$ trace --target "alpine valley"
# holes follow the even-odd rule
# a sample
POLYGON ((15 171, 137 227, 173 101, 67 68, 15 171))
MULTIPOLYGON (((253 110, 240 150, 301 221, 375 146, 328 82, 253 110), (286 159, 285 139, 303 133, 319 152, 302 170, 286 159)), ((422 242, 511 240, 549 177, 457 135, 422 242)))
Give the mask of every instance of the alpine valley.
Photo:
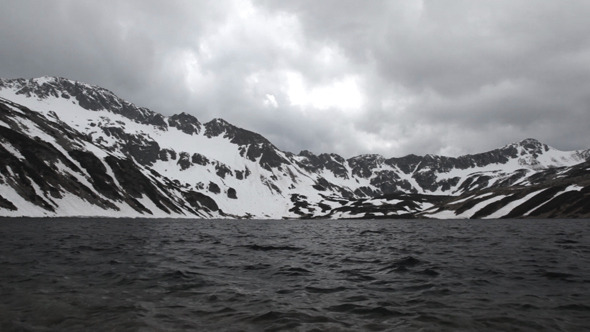
POLYGON ((280 150, 261 135, 235 126, 221 119, 203 123, 187 113, 165 116, 125 101, 106 89, 62 78, 44 77, 33 79, 0 79, 0 216, 54 217, 58 216, 212 218, 497 218, 590 218, 590 150, 560 151, 533 139, 527 139, 487 152, 457 157, 408 155, 389 159, 379 155, 362 155, 347 159, 335 154, 314 154, 306 150, 296 154, 280 150))

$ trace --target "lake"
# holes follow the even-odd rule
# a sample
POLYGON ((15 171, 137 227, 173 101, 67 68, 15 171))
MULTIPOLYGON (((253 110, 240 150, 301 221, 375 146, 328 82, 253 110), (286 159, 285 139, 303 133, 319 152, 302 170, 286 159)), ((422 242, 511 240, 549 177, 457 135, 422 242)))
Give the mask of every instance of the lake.
POLYGON ((590 329, 590 220, 285 220, 67 219, 0 219, 0 331, 74 331, 78 330, 151 331, 444 331, 498 331, 577 331, 590 329))

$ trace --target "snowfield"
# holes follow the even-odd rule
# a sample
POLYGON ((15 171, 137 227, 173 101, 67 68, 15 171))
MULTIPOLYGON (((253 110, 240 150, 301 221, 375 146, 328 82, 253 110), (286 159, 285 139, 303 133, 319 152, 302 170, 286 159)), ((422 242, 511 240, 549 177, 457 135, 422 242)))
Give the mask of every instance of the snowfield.
MULTIPOLYGON (((44 183, 27 168, 33 159, 21 144, 8 136, 0 138, 0 147, 11 159, 0 165, 0 195, 7 203, 0 202, 0 216, 91 216, 124 217, 283 218, 316 217, 339 218, 382 217, 421 213, 424 218, 470 218, 482 209, 506 197, 477 191, 516 185, 526 187, 540 181, 548 170, 559 167, 558 177, 568 178, 570 168, 585 162, 590 156, 588 151, 560 151, 531 139, 508 145, 489 154, 483 154, 451 158, 430 155, 387 159, 377 155, 363 155, 348 159, 332 154, 316 156, 311 153, 296 155, 282 151, 257 136, 218 119, 205 123, 184 123, 197 129, 189 133, 178 121, 198 121, 163 116, 125 101, 105 89, 60 78, 44 77, 30 80, 0 80, 0 103, 5 111, 0 120, 0 129, 11 135, 13 131, 26 136, 33 142, 45 142, 40 150, 55 149, 55 160, 34 167, 49 167, 55 176, 73 183, 55 186, 44 183), (450 205, 458 206, 472 200, 490 197, 461 213, 447 209, 439 210, 437 201, 418 201, 399 209, 408 202, 401 198, 381 196, 395 193, 453 197, 466 195, 463 199, 451 201, 450 205), (119 160, 132 169, 118 169, 112 160, 119 160), (139 194, 129 181, 141 181, 139 194), (86 151, 96 158, 89 162, 89 156, 71 151, 86 151), (108 189, 96 181, 109 182, 108 189), (352 203, 363 202, 361 208, 352 203)), ((507 204, 486 217, 501 218, 536 195, 540 189, 507 204)), ((560 193, 576 191, 585 196, 585 185, 571 184, 560 193)))

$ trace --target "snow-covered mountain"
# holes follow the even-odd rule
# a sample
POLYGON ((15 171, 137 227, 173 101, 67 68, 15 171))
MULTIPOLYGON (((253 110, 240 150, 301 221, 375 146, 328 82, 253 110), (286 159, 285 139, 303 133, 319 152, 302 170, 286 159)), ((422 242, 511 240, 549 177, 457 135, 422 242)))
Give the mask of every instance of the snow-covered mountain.
POLYGON ((399 158, 385 158, 379 155, 364 155, 347 159, 335 154, 314 154, 305 150, 297 155, 280 150, 261 135, 235 126, 219 118, 202 124, 195 116, 184 113, 165 116, 121 99, 106 89, 62 78, 44 77, 33 79, 0 79, 0 216, 79 216, 244 218, 355 217, 434 217, 443 218, 547 216, 554 212, 559 216, 588 216, 590 212, 583 209, 588 201, 588 162, 590 150, 561 152, 531 138, 487 152, 457 157, 411 155, 399 158), (566 194, 572 197, 575 191, 579 199, 568 200, 571 210, 538 213, 531 211, 511 214, 513 210, 532 200, 541 205, 566 194), (545 201, 536 196, 552 189, 555 195, 544 194, 545 201))

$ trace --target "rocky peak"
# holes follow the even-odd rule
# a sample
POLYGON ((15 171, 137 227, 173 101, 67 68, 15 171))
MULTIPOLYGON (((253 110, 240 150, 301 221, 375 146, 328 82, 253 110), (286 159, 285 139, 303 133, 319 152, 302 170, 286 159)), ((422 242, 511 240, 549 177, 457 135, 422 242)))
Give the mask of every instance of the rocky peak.
POLYGON ((187 134, 191 135, 194 134, 198 134, 201 130, 202 125, 197 118, 189 114, 182 112, 182 113, 174 115, 168 118, 168 123, 170 127, 175 127, 187 134))
POLYGON ((331 171, 335 176, 343 178, 348 178, 348 171, 345 166, 346 162, 344 158, 337 154, 333 153, 323 153, 319 155, 315 155, 309 151, 305 150, 300 152, 299 156, 305 157, 305 159, 299 161, 307 170, 316 172, 321 169, 325 169, 331 171))
POLYGON ((349 162, 380 162, 384 160, 384 157, 378 154, 365 154, 357 156, 356 156, 349 159, 349 162))
POLYGON ((383 156, 376 154, 364 154, 366 155, 361 155, 348 159, 348 163, 351 168, 354 175, 366 178, 370 177, 375 169, 380 167, 385 160, 383 156))
POLYGON ((550 149, 546 144, 544 144, 537 140, 532 138, 528 138, 519 142, 511 143, 500 149, 500 150, 505 151, 509 151, 516 152, 516 155, 522 156, 527 155, 537 156, 546 152, 550 149))
POLYGON ((516 144, 519 146, 527 153, 535 156, 535 157, 545 152, 549 151, 549 147, 535 139, 529 138, 527 138, 516 144))
POLYGON ((224 120, 219 118, 216 118, 204 124, 205 131, 205 135, 208 137, 215 137, 225 133, 232 132, 233 132, 233 125, 230 124, 224 120))
POLYGON ((422 162, 423 158, 422 156, 418 156, 414 154, 412 154, 402 157, 397 157, 386 159, 385 163, 393 167, 397 167, 404 173, 408 174, 412 173, 421 162, 422 162))
POLYGON ((215 137, 224 134, 224 137, 229 138, 232 143, 240 145, 253 145, 257 144, 272 145, 268 140, 261 135, 235 126, 224 120, 219 118, 216 118, 204 124, 205 130, 205 135, 208 137, 215 137))
POLYGON ((312 158, 316 156, 311 151, 307 150, 303 150, 299 152, 298 156, 309 158, 312 158))
POLYGON ((303 167, 306 171, 311 172, 318 172, 322 166, 322 164, 320 160, 317 155, 316 155, 312 152, 308 150, 302 150, 298 155, 300 158, 297 159, 299 165, 303 167))
POLYGON ((527 138, 515 144, 517 144, 523 146, 534 146, 536 147, 544 145, 539 141, 537 139, 531 138, 527 138))
POLYGON ((210 138, 222 135, 232 143, 240 146, 241 155, 252 161, 258 160, 261 166, 268 170, 281 167, 284 164, 289 163, 272 143, 261 135, 235 126, 222 119, 216 118, 204 124, 205 131, 205 135, 210 138))
POLYGON ((153 125, 163 129, 167 129, 167 124, 164 117, 161 114, 153 112, 147 108, 139 107, 118 97, 112 92, 103 88, 59 77, 39 77, 41 78, 23 79, 4 79, 0 80, 0 87, 14 90, 17 95, 24 95, 28 97, 34 97, 38 99, 57 98, 72 99, 76 101, 80 107, 93 111, 99 111, 104 110, 119 114, 138 122, 153 125))

